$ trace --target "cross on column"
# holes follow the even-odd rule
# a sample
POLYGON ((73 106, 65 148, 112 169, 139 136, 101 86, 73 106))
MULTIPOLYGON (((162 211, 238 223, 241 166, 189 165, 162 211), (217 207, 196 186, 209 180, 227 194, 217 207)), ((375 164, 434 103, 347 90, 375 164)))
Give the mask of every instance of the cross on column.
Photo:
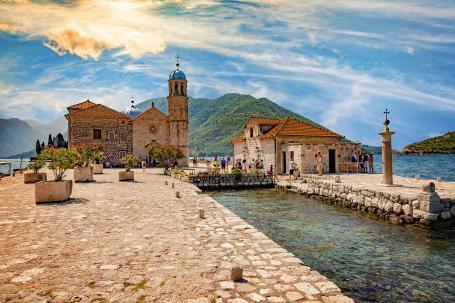
POLYGON ((384 112, 386 121, 388 118, 388 114, 390 114, 390 111, 388 111, 387 107, 385 111, 384 112))

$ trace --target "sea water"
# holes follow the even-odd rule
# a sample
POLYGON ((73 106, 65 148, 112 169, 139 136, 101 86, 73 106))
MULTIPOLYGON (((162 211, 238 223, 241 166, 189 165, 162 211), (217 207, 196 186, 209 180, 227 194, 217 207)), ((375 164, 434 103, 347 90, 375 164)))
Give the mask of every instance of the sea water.
POLYGON ((423 302, 455 302, 455 228, 447 228, 430 230, 413 226, 400 226, 340 207, 309 199, 297 194, 278 191, 271 189, 215 192, 208 193, 215 199, 282 246, 297 256, 313 269, 322 273, 339 286, 345 294, 353 298, 357 302, 423 302))

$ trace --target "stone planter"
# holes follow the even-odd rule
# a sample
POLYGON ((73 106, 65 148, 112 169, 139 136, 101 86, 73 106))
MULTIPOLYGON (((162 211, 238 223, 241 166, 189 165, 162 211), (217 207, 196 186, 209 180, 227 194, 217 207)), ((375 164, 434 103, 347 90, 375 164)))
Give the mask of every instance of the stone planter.
POLYGON ((93 168, 91 167, 75 167, 74 170, 74 181, 77 182, 92 182, 93 180, 93 168))
POLYGON ((52 202, 58 202, 68 200, 72 192, 72 184, 73 186, 72 180, 63 180, 65 181, 57 182, 53 181, 49 182, 39 182, 35 184, 35 203, 52 202))
POLYGON ((119 181, 134 181, 134 171, 120 171, 119 174, 119 181))
POLYGON ((24 183, 27 184, 34 183, 42 181, 47 181, 47 177, 46 173, 25 173, 24 176, 24 183))
POLYGON ((103 172, 103 165, 102 163, 100 164, 93 164, 91 165, 93 169, 93 174, 102 174, 103 172))

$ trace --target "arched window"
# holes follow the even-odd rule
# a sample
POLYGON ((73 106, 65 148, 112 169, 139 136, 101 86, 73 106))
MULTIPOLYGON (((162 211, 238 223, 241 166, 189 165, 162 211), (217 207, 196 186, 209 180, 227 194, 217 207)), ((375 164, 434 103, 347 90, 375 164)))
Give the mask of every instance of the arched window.
POLYGON ((253 138, 253 129, 251 126, 250 131, 250 138, 253 138))
POLYGON ((178 95, 178 84, 176 81, 175 86, 175 88, 174 95, 178 95))

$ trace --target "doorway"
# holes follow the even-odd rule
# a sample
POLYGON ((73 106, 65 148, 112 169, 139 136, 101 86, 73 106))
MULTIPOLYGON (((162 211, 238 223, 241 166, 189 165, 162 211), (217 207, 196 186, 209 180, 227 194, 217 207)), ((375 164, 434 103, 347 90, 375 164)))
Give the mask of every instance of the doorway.
POLYGON ((334 149, 329 149, 329 173, 336 173, 336 150, 334 149))
POLYGON ((286 153, 284 150, 282 153, 282 173, 285 174, 286 174, 286 165, 287 167, 286 163, 287 165, 286 157, 286 153))

